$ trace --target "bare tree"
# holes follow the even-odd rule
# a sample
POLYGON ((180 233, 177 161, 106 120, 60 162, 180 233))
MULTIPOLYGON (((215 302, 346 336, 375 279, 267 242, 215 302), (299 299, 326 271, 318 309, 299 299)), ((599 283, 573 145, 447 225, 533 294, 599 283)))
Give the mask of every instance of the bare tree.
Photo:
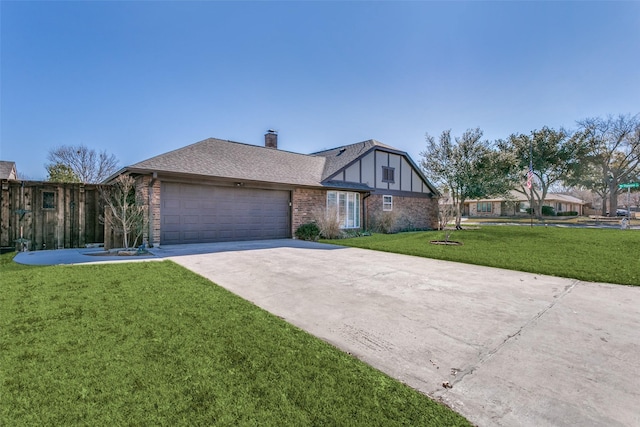
POLYGON ((579 127, 586 133, 590 145, 589 162, 589 173, 585 174, 578 183, 598 194, 603 199, 602 214, 606 215, 606 205, 605 201, 608 197, 610 215, 614 215, 617 208, 618 184, 625 183, 638 177, 640 173, 640 116, 618 115, 617 117, 609 116, 605 119, 599 118, 589 118, 578 122, 579 127))
POLYGON ((456 217, 455 216, 456 210, 451 197, 448 190, 444 190, 438 202, 438 209, 439 207, 438 216, 438 222, 439 230, 444 230, 449 222, 456 217))
POLYGON ((109 155, 106 151, 98 152, 83 145, 73 146, 62 145, 49 151, 48 159, 51 163, 46 165, 47 169, 55 165, 64 165, 72 170, 76 177, 83 183, 100 183, 106 179, 118 170, 118 161, 113 154, 109 155))
POLYGON ((99 218, 110 229, 123 236, 123 243, 125 248, 129 248, 129 239, 133 236, 133 247, 137 246, 138 239, 142 236, 145 224, 145 207, 138 199, 136 192, 136 183, 134 178, 128 175, 119 175, 110 185, 101 187, 102 195, 105 202, 106 213, 99 218))

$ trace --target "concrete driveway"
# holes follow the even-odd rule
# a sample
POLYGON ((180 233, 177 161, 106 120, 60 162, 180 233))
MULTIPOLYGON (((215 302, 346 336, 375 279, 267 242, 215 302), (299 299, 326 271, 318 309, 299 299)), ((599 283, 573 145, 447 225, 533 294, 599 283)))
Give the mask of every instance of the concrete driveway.
POLYGON ((640 426, 640 288, 581 281, 365 250, 289 240, 209 245, 198 253, 179 247, 162 248, 163 255, 312 334, 319 337, 418 390, 444 402, 479 426, 640 426))

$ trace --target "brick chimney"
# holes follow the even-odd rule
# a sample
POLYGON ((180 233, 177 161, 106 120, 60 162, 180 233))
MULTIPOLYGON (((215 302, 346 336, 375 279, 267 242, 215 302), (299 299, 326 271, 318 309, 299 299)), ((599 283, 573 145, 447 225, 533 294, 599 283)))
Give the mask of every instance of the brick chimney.
POLYGON ((269 129, 265 135, 265 147, 270 148, 277 149, 277 133, 275 130, 269 129))

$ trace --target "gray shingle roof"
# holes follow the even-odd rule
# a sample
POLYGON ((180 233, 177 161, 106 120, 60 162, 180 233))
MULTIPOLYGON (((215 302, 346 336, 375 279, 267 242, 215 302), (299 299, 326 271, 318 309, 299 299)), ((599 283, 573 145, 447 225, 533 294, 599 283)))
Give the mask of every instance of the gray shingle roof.
POLYGON ((143 161, 127 167, 131 169, 143 169, 176 173, 182 173, 233 179, 310 186, 319 186, 324 168, 325 161, 323 157, 311 156, 258 146, 210 138, 143 161))
MULTIPOLYGON (((405 155, 402 151, 374 140, 369 140, 308 155, 213 138, 205 140, 159 155, 124 168, 119 174, 126 170, 133 171, 137 170, 185 174, 245 181, 251 181, 315 187, 348 188, 365 190, 369 189, 368 185, 329 181, 330 177, 369 151, 379 148, 405 155)), ((115 175, 106 180, 110 181, 115 175)), ((421 176, 422 172, 416 169, 421 176)))
POLYGON ((15 162, 9 161, 4 161, 0 160, 0 179, 17 179, 17 176, 15 176, 16 169, 15 168, 15 162))

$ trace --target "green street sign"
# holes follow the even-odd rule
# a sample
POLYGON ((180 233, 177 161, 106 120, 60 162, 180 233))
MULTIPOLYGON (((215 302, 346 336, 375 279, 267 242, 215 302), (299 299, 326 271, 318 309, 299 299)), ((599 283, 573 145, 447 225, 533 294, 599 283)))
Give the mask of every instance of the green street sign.
POLYGON ((640 187, 640 183, 636 183, 630 183, 620 184, 618 185, 619 189, 632 188, 636 188, 640 187))

